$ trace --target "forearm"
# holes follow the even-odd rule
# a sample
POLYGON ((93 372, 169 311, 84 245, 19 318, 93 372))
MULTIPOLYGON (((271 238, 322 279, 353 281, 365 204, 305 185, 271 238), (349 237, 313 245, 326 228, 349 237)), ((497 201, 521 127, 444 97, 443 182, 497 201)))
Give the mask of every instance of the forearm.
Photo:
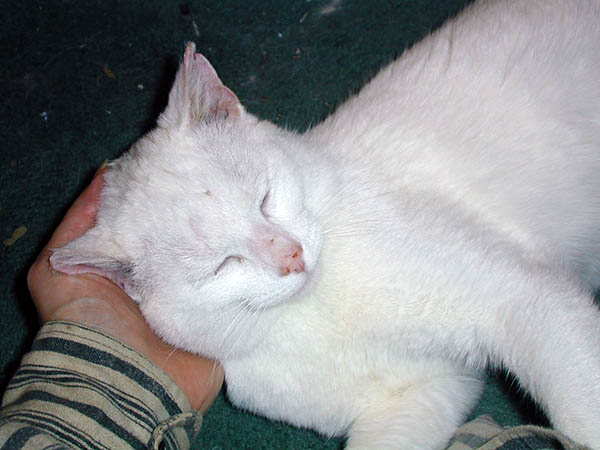
POLYGON ((185 395, 159 367, 134 350, 111 337, 89 328, 66 322, 51 322, 44 325, 6 390, 0 412, 0 447, 9 443, 8 448, 41 448, 52 443, 75 448, 146 448, 149 442, 162 434, 156 427, 166 420, 184 425, 162 425, 169 431, 165 436, 165 448, 189 448, 188 432, 198 431, 201 421, 199 413, 192 412, 185 395))

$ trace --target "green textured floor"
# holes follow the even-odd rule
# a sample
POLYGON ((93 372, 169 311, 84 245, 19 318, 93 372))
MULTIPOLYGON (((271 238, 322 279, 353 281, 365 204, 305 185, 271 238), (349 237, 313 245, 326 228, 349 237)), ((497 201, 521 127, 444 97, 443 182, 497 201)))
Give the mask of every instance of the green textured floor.
MULTIPOLYGON (((105 158, 115 158, 151 127, 164 103, 185 42, 194 39, 200 51, 210 59, 222 78, 252 113, 296 129, 303 129, 326 116, 335 106, 406 47, 463 7, 466 0, 425 0, 385 1, 345 0, 247 1, 220 0, 175 2, 157 0, 135 1, 98 0, 74 1, 38 1, 2 2, 0 16, 0 155, 0 241, 0 266, 1 382, 4 387, 37 330, 36 314, 24 284, 27 268, 67 208, 105 158), (14 242, 6 241, 24 225, 26 233, 14 242)), ((207 416, 197 448, 216 449, 338 449, 342 443, 237 411, 221 395, 207 416)), ((530 404, 517 405, 518 392, 507 393, 511 382, 492 379, 475 414, 488 413, 507 426, 535 419, 528 412, 530 404)))

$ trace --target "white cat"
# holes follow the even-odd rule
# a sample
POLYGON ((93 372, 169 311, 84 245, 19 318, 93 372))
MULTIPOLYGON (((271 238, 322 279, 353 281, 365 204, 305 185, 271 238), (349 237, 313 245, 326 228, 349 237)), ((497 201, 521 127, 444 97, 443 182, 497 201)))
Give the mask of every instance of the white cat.
POLYGON ((590 294, 599 285, 600 249, 600 2, 596 0, 500 0, 477 2, 379 73, 359 94, 340 106, 335 114, 301 136, 252 117, 190 42, 158 126, 135 144, 108 172, 97 223, 85 236, 54 252, 51 261, 55 269, 69 273, 92 271, 114 279, 137 301, 151 326, 169 343, 220 360, 225 367, 229 399, 238 406, 329 435, 348 434, 347 448, 441 449, 481 395, 481 372, 489 365, 503 367, 513 373, 549 416, 554 427, 582 443, 600 450, 600 313, 590 294))

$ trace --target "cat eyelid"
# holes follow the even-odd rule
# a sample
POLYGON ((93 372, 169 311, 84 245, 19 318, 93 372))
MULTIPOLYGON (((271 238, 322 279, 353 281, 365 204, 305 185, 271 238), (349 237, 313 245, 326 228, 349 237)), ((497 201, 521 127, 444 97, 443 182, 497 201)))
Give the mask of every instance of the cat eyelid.
POLYGON ((271 195, 271 189, 268 189, 262 199, 260 203, 260 209, 262 214, 266 217, 270 217, 270 215, 267 210, 267 207, 268 201, 271 195))
POLYGON ((238 255, 231 255, 224 258, 214 271, 214 275, 218 275, 221 272, 227 267, 232 264, 239 264, 243 262, 244 258, 238 255))

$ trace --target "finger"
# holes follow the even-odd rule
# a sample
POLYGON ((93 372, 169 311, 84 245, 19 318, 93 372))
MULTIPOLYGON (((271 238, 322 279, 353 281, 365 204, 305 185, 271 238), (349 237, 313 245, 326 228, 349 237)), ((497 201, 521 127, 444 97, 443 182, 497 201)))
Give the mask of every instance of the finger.
POLYGON ((91 183, 76 200, 66 214, 63 220, 55 231, 47 245, 47 248, 54 248, 61 247, 82 235, 94 225, 99 205, 100 198, 104 183, 104 174, 109 168, 101 168, 96 174, 91 183))

